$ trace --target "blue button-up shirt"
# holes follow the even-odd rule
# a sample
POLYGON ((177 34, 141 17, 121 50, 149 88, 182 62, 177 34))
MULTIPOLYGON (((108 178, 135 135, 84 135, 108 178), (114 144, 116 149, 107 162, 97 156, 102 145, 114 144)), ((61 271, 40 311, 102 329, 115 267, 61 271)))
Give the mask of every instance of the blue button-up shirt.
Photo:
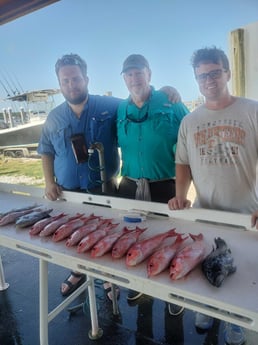
POLYGON ((117 148, 116 123, 116 113, 118 105, 122 100, 112 97, 94 95, 90 95, 82 113, 79 119, 72 111, 67 102, 63 103, 50 112, 44 125, 38 148, 38 153, 54 156, 54 171, 57 183, 65 188, 70 190, 81 189, 90 189, 100 186, 100 167, 98 153, 95 151, 89 158, 88 162, 82 163, 77 163, 72 149, 71 140, 71 136, 79 133, 83 133, 88 148, 94 143, 99 142, 103 144, 104 150, 105 173, 107 181, 116 176, 119 170, 119 156, 117 148))

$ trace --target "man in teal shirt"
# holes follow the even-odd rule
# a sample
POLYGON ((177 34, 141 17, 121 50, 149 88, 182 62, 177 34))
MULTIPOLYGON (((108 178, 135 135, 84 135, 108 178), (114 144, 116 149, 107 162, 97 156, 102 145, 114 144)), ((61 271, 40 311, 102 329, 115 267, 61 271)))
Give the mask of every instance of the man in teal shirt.
MULTIPOLYGON (((121 172, 122 178, 118 190, 118 195, 122 197, 143 200, 167 203, 175 194, 175 151, 179 127, 182 119, 189 111, 182 102, 174 103, 170 102, 166 94, 160 91, 156 91, 150 84, 151 76, 151 71, 148 62, 143 55, 135 54, 131 54, 124 62, 122 72, 126 85, 130 93, 128 99, 121 102, 118 108, 117 125, 118 144, 121 149, 121 153, 122 167, 121 172)), ((179 314, 184 309, 173 304, 169 304, 169 312, 173 315, 179 314)), ((142 294, 134 290, 130 290, 127 297, 129 301, 137 300, 142 294)))
POLYGON ((170 198, 175 194, 175 150, 179 126, 183 117, 189 112, 183 103, 173 103, 169 101, 167 95, 161 91, 157 91, 150 85, 151 73, 148 62, 142 55, 134 54, 128 57, 124 62, 122 71, 124 79, 130 94, 128 99, 120 103, 118 110, 117 128, 118 138, 118 143, 121 149, 122 167, 121 171, 122 179, 120 183, 118 192, 121 197, 167 203, 170 198))

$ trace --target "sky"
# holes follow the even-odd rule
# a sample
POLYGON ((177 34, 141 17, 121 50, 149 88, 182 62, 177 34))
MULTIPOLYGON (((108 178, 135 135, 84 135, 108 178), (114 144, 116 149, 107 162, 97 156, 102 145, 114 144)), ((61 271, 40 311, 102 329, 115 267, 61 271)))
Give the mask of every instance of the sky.
MULTIPOLYGON (((55 63, 60 56, 69 53, 76 53, 86 60, 88 66, 89 90, 91 94, 104 94, 110 90, 114 96, 125 98, 129 95, 120 72, 123 62, 127 56, 133 53, 143 54, 149 62, 152 72, 151 84, 157 89, 165 85, 175 86, 185 101, 193 100, 200 96, 190 62, 191 56, 196 49, 214 45, 222 49, 229 55, 230 49, 230 32, 258 21, 258 0, 220 0, 214 1, 198 0, 62 0, 44 8, 0 26, 0 39, 1 45, 0 52, 0 99, 6 97, 6 89, 25 91, 59 87, 54 68, 55 63)), ((60 96, 56 103, 60 103, 64 99, 60 96)))

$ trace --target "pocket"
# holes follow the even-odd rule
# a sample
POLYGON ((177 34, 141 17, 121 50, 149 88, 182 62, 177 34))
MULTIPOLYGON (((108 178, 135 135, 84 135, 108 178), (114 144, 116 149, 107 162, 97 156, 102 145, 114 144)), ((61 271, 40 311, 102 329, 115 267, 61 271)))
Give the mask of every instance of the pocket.
POLYGON ((60 129, 57 132, 53 133, 53 136, 52 141, 54 144, 55 149, 58 156, 66 156, 68 151, 68 148, 70 144, 71 130, 64 128, 60 129))
POLYGON ((152 118, 152 130, 160 136, 163 136, 165 140, 176 141, 177 141, 177 135, 179 127, 179 124, 177 119, 175 115, 170 113, 164 112, 160 112, 155 114, 152 118))
POLYGON ((105 136, 109 136, 110 134, 108 133, 111 133, 115 135, 115 118, 109 115, 104 115, 106 116, 93 117, 91 123, 91 130, 92 142, 97 141, 103 138, 103 134, 105 136))
POLYGON ((126 120, 118 120, 117 123, 117 128, 118 144, 120 147, 124 145, 125 145, 128 140, 127 138, 128 126, 128 121, 126 120))
POLYGON ((160 135, 167 133, 173 124, 172 125, 172 121, 171 114, 167 113, 159 112, 160 113, 156 113, 151 119, 152 119, 152 127, 155 132, 157 131, 160 135))

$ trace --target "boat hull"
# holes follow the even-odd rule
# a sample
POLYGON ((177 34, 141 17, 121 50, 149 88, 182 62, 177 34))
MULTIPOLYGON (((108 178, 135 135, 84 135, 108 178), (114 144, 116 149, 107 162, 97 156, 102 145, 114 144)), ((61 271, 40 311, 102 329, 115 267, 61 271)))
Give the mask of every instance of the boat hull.
POLYGON ((11 128, 5 129, 0 130, 0 148, 14 146, 28 145, 35 144, 37 145, 39 141, 43 125, 45 121, 46 120, 42 120, 42 122, 38 122, 34 124, 32 123, 26 124, 24 125, 11 128))

